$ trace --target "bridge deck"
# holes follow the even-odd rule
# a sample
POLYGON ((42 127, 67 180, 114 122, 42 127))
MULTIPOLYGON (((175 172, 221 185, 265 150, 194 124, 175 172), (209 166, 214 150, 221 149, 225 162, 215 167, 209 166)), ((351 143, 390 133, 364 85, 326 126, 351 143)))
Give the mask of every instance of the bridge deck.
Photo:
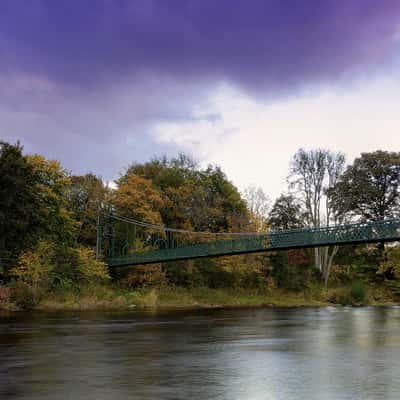
POLYGON ((181 247, 154 250, 143 252, 138 252, 122 256, 107 259, 108 265, 112 267, 126 266, 205 257, 213 257, 279 250, 306 248, 359 243, 387 242, 400 240, 400 219, 373 222, 342 225, 311 229, 302 229, 287 231, 280 231, 257 235, 250 235, 230 240, 223 240, 197 244, 181 247))

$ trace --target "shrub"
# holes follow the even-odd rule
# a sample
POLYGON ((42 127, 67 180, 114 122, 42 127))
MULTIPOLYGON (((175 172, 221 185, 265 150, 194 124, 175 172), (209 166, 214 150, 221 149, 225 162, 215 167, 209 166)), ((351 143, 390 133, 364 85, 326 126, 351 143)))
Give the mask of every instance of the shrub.
POLYGON ((216 289, 221 288, 229 288, 236 287, 239 279, 236 275, 212 264, 208 265, 207 264, 200 269, 202 276, 203 274, 205 286, 216 289))
POLYGON ((23 309, 32 309, 40 300, 42 293, 39 288, 35 288, 22 281, 16 281, 11 288, 11 292, 10 299, 14 303, 19 307, 23 309))
POLYGON ((163 267, 165 274, 166 280, 171 284, 176 286, 193 288, 191 287, 199 287, 205 285, 205 278, 199 268, 196 267, 192 261, 178 261, 176 262, 163 263, 163 267))
POLYGON ((265 287, 266 283, 265 279, 262 274, 256 271, 249 271, 251 272, 247 272, 243 273, 240 282, 240 287, 248 289, 261 289, 265 287))
POLYGON ((339 302, 342 306, 346 306, 350 304, 351 304, 351 302, 350 295, 347 293, 341 293, 339 297, 339 302))
POLYGON ((270 256, 272 266, 271 275, 276 283, 277 287, 294 291, 302 291, 307 288, 312 279, 316 272, 304 266, 296 266, 288 264, 287 254, 281 250, 270 256))
POLYGON ((101 282, 109 279, 108 271, 106 266, 103 262, 96 260, 93 250, 81 246, 77 247, 61 246, 56 247, 52 242, 46 241, 40 241, 33 250, 26 251, 21 254, 15 267, 11 269, 10 275, 18 281, 27 285, 34 289, 44 290, 52 286, 66 288, 77 287, 81 284, 85 284, 93 282, 101 282))
POLYGON ((56 259, 56 265, 53 271, 53 285, 66 288, 71 287, 77 287, 82 284, 105 281, 109 279, 108 271, 106 266, 103 262, 96 260, 95 255, 93 250, 82 246, 77 247, 67 247, 58 249, 56 259))
POLYGON ((159 286, 166 282, 166 277, 164 271, 162 271, 161 264, 153 265, 136 266, 132 270, 128 271, 124 277, 120 281, 121 285, 130 288, 134 288, 155 287, 159 286))
POLYGON ((331 286, 338 286, 344 284, 349 284, 354 278, 355 274, 351 264, 347 265, 332 265, 329 281, 331 286))
POLYGON ((350 291, 350 295, 352 300, 357 303, 363 303, 366 299, 367 295, 366 290, 363 283, 360 281, 354 281, 352 285, 350 291))
POLYGON ((260 289, 266 286, 266 282, 265 277, 259 269, 252 269, 253 266, 240 263, 240 259, 236 258, 236 265, 227 263, 224 259, 219 260, 209 259, 205 259, 190 261, 184 261, 165 263, 164 268, 167 281, 174 286, 187 287, 199 287, 206 286, 214 289, 227 288, 235 288, 260 289))
POLYGON ((389 247, 385 253, 383 261, 380 263, 378 273, 382 275, 388 279, 400 279, 400 245, 399 245, 390 248, 389 247))
POLYGON ((34 250, 29 250, 22 253, 18 258, 17 265, 10 270, 10 275, 19 281, 33 288, 42 288, 46 287, 50 284, 52 272, 54 268, 54 259, 55 253, 53 243, 46 241, 40 241, 34 250))
POLYGON ((7 286, 0 284, 0 304, 4 304, 9 302, 10 298, 10 290, 7 286))
POLYGON ((78 282, 85 282, 89 283, 95 281, 99 282, 108 280, 109 276, 107 267, 105 263, 96 259, 95 254, 93 250, 86 247, 80 246, 75 249, 77 260, 76 269, 78 282))

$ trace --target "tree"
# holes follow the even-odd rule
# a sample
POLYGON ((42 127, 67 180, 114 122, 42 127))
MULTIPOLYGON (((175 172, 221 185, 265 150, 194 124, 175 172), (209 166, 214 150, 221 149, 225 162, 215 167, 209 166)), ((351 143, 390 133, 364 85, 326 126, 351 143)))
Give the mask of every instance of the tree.
POLYGON ((292 194, 286 195, 282 194, 274 203, 268 217, 268 221, 273 229, 282 229, 286 230, 299 228, 304 227, 306 223, 305 220, 306 219, 305 214, 298 199, 296 199, 292 194))
MULTIPOLYGON (((330 199, 330 190, 337 182, 344 168, 345 158, 342 153, 333 153, 329 150, 321 149, 306 151, 300 148, 296 154, 295 154, 291 163, 291 187, 295 189, 297 194, 302 202, 306 212, 307 225, 313 228, 317 228, 321 226, 328 226, 332 223, 336 223, 341 222, 345 215, 336 213, 332 208, 333 204, 330 199)), ((331 249, 329 247, 321 248, 315 248, 314 252, 315 258, 315 265, 321 272, 326 284, 328 280, 333 259, 338 250, 337 245, 331 249)))
POLYGON ((122 176, 120 180, 122 180, 131 173, 136 174, 150 181, 154 187, 158 190, 162 198, 163 206, 160 211, 163 223, 167 226, 174 228, 195 229, 193 219, 191 214, 202 215, 204 211, 200 203, 204 197, 200 180, 197 163, 191 158, 181 153, 177 158, 168 159, 167 157, 155 158, 150 161, 143 164, 132 164, 128 169, 126 174, 122 176))
MULTIPOLYGON (((298 268, 308 263, 309 259, 306 252, 300 249, 295 249, 290 251, 277 251, 270 255, 271 267, 271 273, 278 286, 298 290, 302 288, 304 283, 302 278, 304 274, 303 268, 298 268)), ((306 226, 306 219, 304 210, 302 209, 300 201, 291 194, 287 195, 283 194, 276 199, 269 213, 268 222, 273 230, 287 230, 300 228, 306 226)))
POLYGON ((163 223, 167 226, 175 228, 214 232, 237 230, 242 229, 248 225, 248 218, 246 204, 237 189, 227 178, 221 169, 216 166, 209 166, 203 171, 192 158, 181 153, 177 158, 169 159, 165 157, 159 158, 143 164, 134 164, 129 167, 127 173, 121 177, 120 182, 124 181, 130 173, 136 174, 150 181, 159 192, 162 198, 163 206, 160 210, 163 223))
POLYGON ((249 210, 250 218, 250 222, 253 228, 257 232, 266 232, 268 225, 268 212, 270 205, 270 200, 261 188, 257 188, 252 185, 246 188, 243 194, 243 198, 245 199, 247 206, 249 210))
MULTIPOLYGON (((74 240, 75 228, 75 223, 65 204, 64 191, 69 181, 67 175, 58 162, 47 160, 43 157, 38 155, 24 156, 20 144, 12 145, 5 143, 1 143, 0 154, 0 257, 14 260, 24 251, 33 248, 39 240, 47 240, 54 241, 59 246, 71 244, 74 240)), ((8 270, 11 265, 11 261, 6 264, 8 270)))
POLYGON ((246 204, 236 187, 229 181, 223 171, 218 167, 209 166, 206 170, 201 172, 201 183, 205 193, 205 207, 208 211, 203 222, 206 222, 206 230, 213 232, 238 232, 242 231, 248 227, 249 223, 247 208, 246 204))
MULTIPOLYGON (((121 177, 120 182, 123 183, 131 173, 135 174, 151 182, 152 186, 158 191, 162 199, 163 205, 159 210, 163 224, 171 228, 218 233, 225 232, 237 232, 249 229, 249 219, 247 207, 238 190, 228 179, 219 166, 210 165, 203 170, 190 156, 181 154, 177 157, 170 159, 166 157, 157 158, 143 164, 134 164, 129 167, 127 173, 121 177)), ((212 235, 172 234, 166 233, 167 240, 176 241, 189 244, 213 239, 212 235)), ((210 261, 214 265, 220 265, 224 262, 220 259, 210 261)), ((163 266, 172 273, 171 264, 163 266)), ((190 270, 190 263, 182 262, 181 266, 185 265, 190 270)))
POLYGON ((70 183, 65 191, 65 195, 68 208, 72 213, 74 218, 78 223, 76 239, 81 244, 92 247, 96 246, 96 228, 99 212, 106 201, 109 194, 107 189, 101 179, 93 174, 90 173, 82 176, 71 176, 70 183))
POLYGON ((163 206, 163 201, 159 191, 153 187, 152 182, 134 173, 130 172, 117 181, 117 188, 112 197, 112 202, 116 209, 116 214, 123 216, 136 219, 140 221, 158 225, 162 225, 162 220, 160 210, 163 206))
POLYGON ((386 218, 394 218, 400 216, 400 152, 375 151, 371 153, 362 153, 360 157, 356 158, 353 164, 349 166, 343 174, 332 187, 330 191, 331 202, 339 214, 350 213, 352 217, 358 217, 366 221, 380 220, 386 218))
POLYGON ((42 156, 36 154, 26 156, 27 162, 31 165, 35 175, 35 182, 32 183, 35 194, 35 204, 37 204, 34 214, 35 222, 37 229, 38 238, 43 239, 51 240, 60 246, 66 246, 73 245, 75 241, 77 224, 73 217, 72 213, 68 210, 65 196, 65 192, 70 183, 70 180, 66 172, 57 160, 48 160, 42 156))
POLYGON ((33 243, 37 229, 35 214, 39 206, 40 200, 35 192, 34 186, 36 179, 35 173, 32 166, 22 154, 23 148, 19 143, 13 145, 4 142, 0 142, 0 257, 5 265, 13 258, 17 256, 19 252, 33 243))

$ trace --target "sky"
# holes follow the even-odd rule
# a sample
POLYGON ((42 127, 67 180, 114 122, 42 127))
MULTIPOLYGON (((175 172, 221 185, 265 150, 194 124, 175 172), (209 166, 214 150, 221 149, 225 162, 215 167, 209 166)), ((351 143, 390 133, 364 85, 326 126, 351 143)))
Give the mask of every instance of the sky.
POLYGON ((362 152, 381 150, 400 151, 400 0, 390 0, 132 0, 0 0, 0 139, 12 142, 20 140, 27 153, 37 152, 51 159, 59 159, 67 170, 77 174, 92 172, 112 181, 132 162, 142 162, 161 155, 173 156, 181 152, 189 153, 203 165, 218 164, 241 190, 252 184, 259 186, 273 199, 285 190, 290 159, 298 149, 327 148, 345 153, 349 163, 362 152))

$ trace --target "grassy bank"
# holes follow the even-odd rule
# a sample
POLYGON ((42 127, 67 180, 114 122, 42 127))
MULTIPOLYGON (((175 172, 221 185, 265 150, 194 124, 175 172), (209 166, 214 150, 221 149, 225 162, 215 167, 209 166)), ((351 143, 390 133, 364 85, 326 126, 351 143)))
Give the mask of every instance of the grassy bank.
POLYGON ((279 289, 272 289, 259 291, 240 289, 215 289, 203 287, 193 288, 188 288, 165 286, 159 288, 130 290, 125 290, 108 286, 88 286, 78 291, 59 291, 51 293, 42 298, 35 308, 45 310, 62 310, 118 309, 153 308, 201 308, 224 307, 250 307, 265 306, 288 307, 339 305, 382 305, 393 304, 397 301, 388 290, 382 287, 368 286, 362 298, 352 298, 352 288, 347 286, 327 289, 319 286, 310 287, 302 292, 292 292, 279 289))

